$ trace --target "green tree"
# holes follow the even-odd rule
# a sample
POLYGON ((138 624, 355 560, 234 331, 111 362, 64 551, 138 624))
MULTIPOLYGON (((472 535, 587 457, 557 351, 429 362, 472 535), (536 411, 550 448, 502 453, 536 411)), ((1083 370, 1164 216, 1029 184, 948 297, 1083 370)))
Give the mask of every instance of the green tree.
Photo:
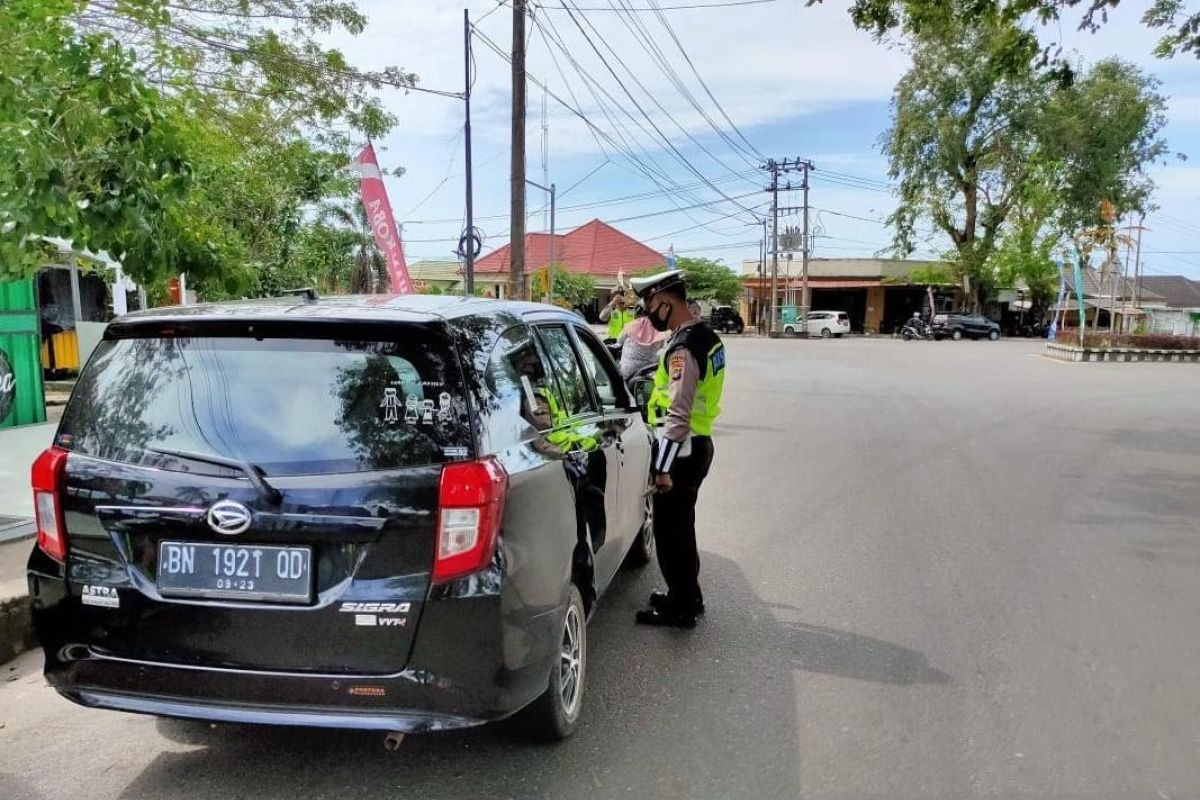
MULTIPOLYGON (((585 274, 568 272, 561 264, 556 263, 553 267, 553 299, 555 303, 566 308, 572 308, 585 305, 595 298, 596 285, 594 279, 585 274)), ((531 296, 539 300, 547 295, 546 288, 546 269, 540 269, 531 277, 531 296)))
POLYGON ((1028 171, 1036 145, 1036 125, 1051 88, 1049 80, 1035 69, 1036 50, 1015 26, 997 23, 914 38, 911 46, 912 66, 897 85, 893 100, 893 125, 881 138, 891 177, 899 181, 899 206, 890 219, 896 230, 897 248, 905 255, 913 250, 918 221, 928 220, 949 239, 953 249, 948 254, 969 299, 977 305, 995 282, 987 263, 1028 171))
MULTIPOLYGON (((1117 7, 1121 0, 966 0, 948 2, 944 0, 854 0, 849 10, 855 25, 881 38, 896 30, 920 35, 945 26, 972 26, 998 20, 1010 23, 1032 18, 1044 23, 1057 22, 1069 9, 1081 10, 1079 30, 1095 31, 1107 21, 1109 11, 1117 7)), ((1155 48, 1156 56, 1169 58, 1183 51, 1200 57, 1200 9, 1191 8, 1182 0, 1153 0, 1142 16, 1143 25, 1166 31, 1155 48)), ((808 0, 810 6, 822 0, 808 0)))
POLYGON ((353 268, 350 274, 348 290, 353 294, 386 292, 390 284, 385 256, 376 245, 369 218, 361 201, 355 201, 350 206, 326 204, 322 207, 322 220, 334 223, 348 234, 352 247, 352 258, 353 268))
POLYGON ((699 258, 680 257, 677 261, 679 269, 683 269, 689 297, 699 300, 711 300, 723 305, 733 305, 743 295, 743 284, 739 276, 718 260, 699 258))
POLYGON ((44 258, 43 235, 71 240, 79 247, 130 260, 130 274, 142 282, 153 274, 152 265, 187 265, 202 274, 215 267, 212 253, 196 232, 174 215, 194 180, 182 115, 187 109, 147 83, 128 50, 102 36, 76 34, 64 17, 73 5, 65 0, 14 0, 0 7, 0 276, 17 277, 29 274, 44 258))
POLYGON ((1146 170, 1166 155, 1166 145, 1159 135, 1165 123, 1165 101, 1157 91, 1157 82, 1131 65, 1111 58, 1084 70, 1071 69, 1072 81, 1041 62, 1031 35, 1011 24, 994 18, 983 25, 962 30, 931 26, 912 38, 913 64, 897 87, 893 104, 893 125, 883 138, 892 176, 900 181, 900 204, 890 220, 896 227, 898 249, 910 253, 918 223, 928 220, 953 245, 948 257, 961 278, 968 298, 977 305, 1000 278, 999 264, 1025 263, 1035 283, 1048 275, 1046 258, 1036 255, 1072 242, 1075 231, 1096 226, 1103 202, 1109 204, 1119 216, 1146 209, 1154 186, 1146 170), (992 257, 1003 238, 1009 251, 1000 262, 992 257))
POLYGON ((357 34, 366 22, 351 4, 326 0, 89 0, 12 0, 0 10, 0 273, 28 275, 43 259, 41 236, 62 237, 79 248, 109 252, 141 283, 155 287, 171 274, 187 271, 192 285, 211 297, 264 293, 293 282, 298 242, 320 240, 300 235, 312 224, 308 212, 320 199, 346 197, 352 185, 344 169, 353 140, 385 132, 395 120, 383 112, 373 92, 383 85, 411 86, 416 77, 393 68, 367 74, 349 67, 340 54, 319 44, 319 37, 336 28, 357 34))

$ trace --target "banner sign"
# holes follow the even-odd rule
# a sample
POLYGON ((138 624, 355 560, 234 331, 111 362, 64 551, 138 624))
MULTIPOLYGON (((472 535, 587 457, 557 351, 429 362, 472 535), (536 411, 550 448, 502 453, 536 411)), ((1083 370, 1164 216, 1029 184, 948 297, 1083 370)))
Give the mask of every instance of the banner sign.
POLYGON ((350 165, 360 178, 362 201, 377 245, 385 255, 393 294, 413 294, 413 286, 406 264, 400 235, 396 225, 373 145, 369 143, 350 165))

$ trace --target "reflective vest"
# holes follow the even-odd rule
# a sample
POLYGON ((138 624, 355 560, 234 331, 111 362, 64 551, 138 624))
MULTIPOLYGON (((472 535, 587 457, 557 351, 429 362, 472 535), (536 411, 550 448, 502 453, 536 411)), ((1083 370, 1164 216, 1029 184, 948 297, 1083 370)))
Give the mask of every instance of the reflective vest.
POLYGON ((611 312, 608 325, 608 338, 617 339, 625 327, 634 320, 635 316, 634 312, 628 309, 622 310, 614 307, 611 312))
POLYGON ((568 424, 567 416, 558 403, 552 392, 547 389, 540 389, 536 391, 547 403, 553 428, 545 435, 547 441, 564 452, 575 450, 592 451, 598 447, 599 443, 596 437, 584 435, 580 432, 579 427, 568 424))
POLYGON ((720 411, 720 404, 725 374, 725 349, 719 337, 706 324, 700 323, 684 329, 680 336, 672 340, 661 356, 654 378, 654 385, 647 406, 647 419, 653 425, 662 425, 670 405, 669 385, 670 377, 667 367, 672 352, 680 348, 686 348, 695 360, 701 371, 701 376, 697 384, 690 419, 691 435, 712 435, 712 426, 720 411))

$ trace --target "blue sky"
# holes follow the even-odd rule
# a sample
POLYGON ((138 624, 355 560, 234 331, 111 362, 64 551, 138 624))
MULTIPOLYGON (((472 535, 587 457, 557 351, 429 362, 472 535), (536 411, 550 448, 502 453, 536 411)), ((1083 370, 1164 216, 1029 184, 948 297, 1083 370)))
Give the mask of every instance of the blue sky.
MULTIPOLYGON (((766 211, 767 196, 753 151, 778 158, 804 156, 815 162, 811 193, 818 256, 869 256, 890 243, 890 232, 877 222, 895 207, 876 140, 888 124, 890 92, 907 65, 904 55, 853 29, 844 5, 833 0, 809 9, 802 0, 780 0, 736 7, 666 11, 670 32, 652 12, 636 12, 641 28, 609 9, 610 0, 574 0, 584 11, 577 19, 587 38, 562 9, 534 11, 540 25, 530 25, 529 72, 590 121, 590 126, 549 95, 542 115, 543 90, 529 85, 527 158, 529 178, 542 182, 542 121, 548 126, 548 177, 560 190, 558 229, 565 230, 599 217, 663 250, 721 258, 732 265, 757 256, 759 233, 749 211, 766 211), (708 98, 683 53, 751 145, 745 145, 708 98), (678 80, 729 139, 723 138, 677 87, 678 80), (621 83, 645 110, 645 117, 630 102, 621 83), (565 54, 569 53, 587 78, 581 78, 565 54)), ((1200 62, 1189 56, 1161 62, 1149 54, 1156 37, 1137 22, 1146 3, 1124 1, 1098 35, 1076 33, 1070 20, 1061 24, 1063 42, 1085 62, 1117 54, 1159 77, 1171 102, 1166 136, 1172 150, 1193 157, 1156 168, 1159 211, 1147 218, 1142 260, 1149 274, 1200 274, 1200 62)), ((382 165, 406 170, 387 183, 398 222, 403 223, 408 259, 450 257, 463 215, 461 103, 440 97, 385 89, 384 100, 401 122, 379 145, 382 165)), ((359 0, 372 22, 362 36, 335 42, 361 68, 397 64, 420 75, 420 86, 457 92, 462 87, 462 3, 445 0, 359 0)), ((508 66, 482 42, 477 42, 473 117, 477 223, 486 236, 485 251, 507 242, 509 102, 508 66)), ((483 32, 506 51, 511 41, 511 11, 493 0, 466 3, 483 32)), ((542 192, 528 189, 529 231, 545 228, 542 192)), ((946 245, 935 236, 916 255, 930 255, 946 245)), ((658 0, 663 7, 717 0, 658 0)), ((622 0, 636 9, 650 6, 641 0, 622 0)), ((799 193, 780 204, 799 205, 799 193)))

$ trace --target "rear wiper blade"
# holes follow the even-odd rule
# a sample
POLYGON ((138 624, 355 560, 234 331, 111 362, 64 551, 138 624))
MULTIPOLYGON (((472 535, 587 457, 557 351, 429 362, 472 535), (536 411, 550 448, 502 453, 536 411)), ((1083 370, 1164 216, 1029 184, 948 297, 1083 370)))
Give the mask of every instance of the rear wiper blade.
POLYGON ((282 494, 267 482, 263 474, 263 470, 250 462, 216 455, 195 453, 194 452, 155 447, 145 447, 147 451, 162 455, 216 465, 238 470, 244 473, 259 493, 269 502, 274 505, 278 505, 282 500, 282 494))

